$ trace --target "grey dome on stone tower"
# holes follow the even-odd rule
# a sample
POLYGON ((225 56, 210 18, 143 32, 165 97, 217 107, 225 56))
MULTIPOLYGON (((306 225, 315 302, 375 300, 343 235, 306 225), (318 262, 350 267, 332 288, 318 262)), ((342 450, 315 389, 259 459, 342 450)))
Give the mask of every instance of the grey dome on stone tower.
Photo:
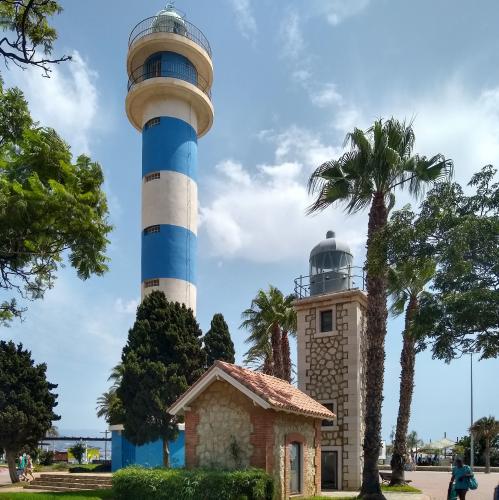
POLYGON ((353 255, 348 245, 336 239, 334 231, 328 231, 326 235, 326 239, 317 244, 311 251, 309 260, 310 288, 310 296, 333 292, 352 289, 352 273, 353 255))

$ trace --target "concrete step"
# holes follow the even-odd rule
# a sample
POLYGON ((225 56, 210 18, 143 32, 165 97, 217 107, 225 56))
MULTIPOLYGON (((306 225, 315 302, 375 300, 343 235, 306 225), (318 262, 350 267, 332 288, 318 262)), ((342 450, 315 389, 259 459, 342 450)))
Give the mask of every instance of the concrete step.
POLYGON ((63 486, 48 486, 46 485, 42 486, 38 486, 35 484, 31 484, 29 485, 24 487, 24 489, 35 490, 42 490, 58 492, 63 492, 86 491, 95 491, 92 489, 78 487, 80 488, 70 488, 63 486))
POLYGON ((51 486, 58 487, 65 487, 75 489, 107 489, 111 488, 112 484, 94 483, 84 483, 62 482, 51 481, 45 480, 41 480, 37 479, 29 484, 39 487, 51 486))
POLYGON ((44 474, 42 473, 39 478, 45 481, 64 482, 92 483, 98 483, 107 484, 111 485, 112 481, 111 477, 92 476, 88 475, 82 476, 75 474, 44 474))

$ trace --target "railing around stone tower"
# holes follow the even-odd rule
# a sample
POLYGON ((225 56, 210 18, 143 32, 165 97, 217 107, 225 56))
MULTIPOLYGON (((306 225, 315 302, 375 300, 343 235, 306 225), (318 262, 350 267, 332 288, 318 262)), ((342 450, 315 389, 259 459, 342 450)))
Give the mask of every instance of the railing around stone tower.
POLYGON ((203 48, 208 54, 211 59, 212 51, 209 43, 205 35, 194 25, 184 19, 179 19, 163 14, 164 15, 150 17, 145 19, 137 24, 133 29, 129 38, 129 47, 135 42, 145 36, 155 33, 172 33, 183 36, 187 38, 203 48))
POLYGON ((365 282, 366 278, 364 268, 356 266, 347 266, 330 272, 326 272, 313 275, 300 276, 294 280, 294 291, 297 298, 305 298, 314 295, 319 295, 325 293, 336 292, 357 289, 365 290, 366 283, 365 282))

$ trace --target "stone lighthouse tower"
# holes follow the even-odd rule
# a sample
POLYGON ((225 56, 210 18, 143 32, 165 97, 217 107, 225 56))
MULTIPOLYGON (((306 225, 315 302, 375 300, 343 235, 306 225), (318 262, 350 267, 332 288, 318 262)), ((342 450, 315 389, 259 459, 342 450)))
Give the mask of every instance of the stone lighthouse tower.
POLYGON ((328 231, 326 239, 316 245, 310 253, 308 276, 301 276, 295 280, 295 292, 298 297, 294 304, 297 314, 298 376, 298 387, 336 414, 336 420, 322 422, 321 457, 321 490, 358 490, 361 485, 363 422, 364 406, 365 315, 368 297, 363 290, 364 277, 362 269, 353 267, 353 256, 348 246, 337 239, 332 231, 328 231))
POLYGON ((214 111, 211 99, 211 88, 213 80, 213 67, 209 42, 200 30, 190 23, 171 3, 156 15, 141 21, 131 32, 127 56, 128 92, 126 99, 126 112, 131 124, 142 134, 142 220, 141 283, 142 297, 156 288, 163 291, 168 299, 182 303, 196 311, 197 196, 197 139, 209 131, 213 123, 214 111))

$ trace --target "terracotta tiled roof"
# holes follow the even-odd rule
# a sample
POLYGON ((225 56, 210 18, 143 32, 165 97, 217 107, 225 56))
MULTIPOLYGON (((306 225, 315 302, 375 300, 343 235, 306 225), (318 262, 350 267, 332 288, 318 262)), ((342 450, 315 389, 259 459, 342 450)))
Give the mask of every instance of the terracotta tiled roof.
POLYGON ((285 381, 281 379, 232 364, 220 361, 216 361, 215 365, 243 385, 249 390, 259 396, 276 410, 287 411, 327 419, 333 419, 335 416, 332 412, 297 388, 285 381))

